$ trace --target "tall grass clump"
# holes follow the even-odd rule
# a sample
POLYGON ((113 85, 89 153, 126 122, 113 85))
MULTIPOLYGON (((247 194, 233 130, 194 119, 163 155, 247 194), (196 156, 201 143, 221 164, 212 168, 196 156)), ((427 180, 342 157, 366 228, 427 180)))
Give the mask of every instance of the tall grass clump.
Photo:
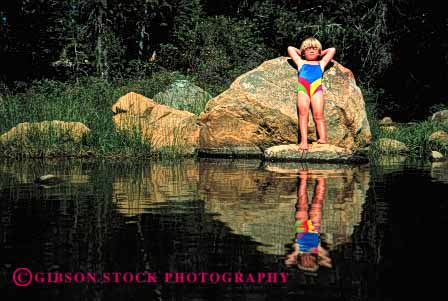
POLYGON ((118 98, 132 91, 152 98, 154 94, 164 91, 170 84, 179 79, 186 79, 181 74, 174 72, 161 72, 146 78, 132 78, 110 83, 94 77, 86 77, 76 81, 66 82, 47 80, 36 81, 25 92, 15 93, 3 88, 0 97, 0 136, 18 124, 24 122, 39 122, 47 120, 57 120, 69 122, 80 122, 84 124, 91 130, 77 148, 59 137, 40 134, 33 134, 26 144, 20 145, 19 142, 3 144, 0 146, 3 155, 15 157, 23 156, 28 157, 62 154, 69 156, 91 155, 105 157, 110 156, 131 157, 145 157, 157 155, 150 144, 137 132, 132 134, 122 133, 116 130, 112 120, 113 114, 111 108, 118 98))
POLYGON ((404 143, 409 150, 410 157, 428 158, 428 157, 433 149, 442 153, 446 156, 448 153, 447 145, 440 143, 430 143, 429 138, 432 133, 439 130, 447 131, 448 127, 446 123, 445 124, 437 123, 427 120, 416 123, 404 124, 394 124, 395 130, 379 129, 378 138, 387 138, 396 140, 404 143))
POLYGON ((382 91, 377 89, 372 88, 367 85, 360 84, 360 88, 363 94, 365 105, 366 112, 372 137, 372 143, 369 149, 368 155, 371 161, 375 161, 379 156, 379 152, 375 146, 375 142, 379 138, 380 134, 380 128, 378 120, 378 99, 381 97, 382 91))

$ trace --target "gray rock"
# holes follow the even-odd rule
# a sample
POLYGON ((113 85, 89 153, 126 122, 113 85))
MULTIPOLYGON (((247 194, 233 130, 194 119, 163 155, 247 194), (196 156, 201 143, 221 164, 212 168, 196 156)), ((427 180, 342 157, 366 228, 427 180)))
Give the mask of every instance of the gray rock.
POLYGON ((193 113, 197 113, 201 112, 208 100, 212 98, 210 94, 201 88, 186 80, 177 80, 170 85, 166 90, 155 95, 153 98, 156 102, 167 105, 180 110, 185 110, 193 113))
POLYGON ((431 121, 436 122, 444 122, 448 121, 448 110, 443 110, 435 113, 431 116, 431 121))

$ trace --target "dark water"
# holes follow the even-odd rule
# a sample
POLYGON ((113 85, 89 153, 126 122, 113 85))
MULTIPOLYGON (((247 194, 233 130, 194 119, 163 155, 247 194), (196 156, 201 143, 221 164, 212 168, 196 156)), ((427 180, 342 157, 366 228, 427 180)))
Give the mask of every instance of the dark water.
MULTIPOLYGON (((278 163, 266 164, 257 160, 202 160, 197 161, 132 163, 67 161, 4 162, 0 166, 0 278, 1 300, 25 299, 48 300, 393 300, 392 292, 397 290, 397 276, 408 281, 406 285, 418 284, 419 280, 404 271, 415 258, 416 237, 438 240, 437 231, 426 231, 430 225, 447 225, 446 195, 448 184, 447 165, 409 162, 389 163, 377 166, 355 166, 278 163), (319 257, 318 271, 304 271, 294 253, 295 223, 299 215, 298 209, 318 204, 322 248, 328 252, 329 264, 319 257), (128 272, 127 276, 111 276, 112 281, 87 281, 87 272, 104 277, 105 273, 128 272), (57 175, 62 181, 53 185, 39 185, 33 181, 44 174, 57 175), (62 283, 42 275, 59 273, 71 274, 72 280, 62 283), (165 280, 165 276, 175 272, 190 277, 183 283, 165 280), (26 268, 34 273, 31 284, 27 282, 27 274, 18 278, 17 268, 26 268), (130 278, 143 272, 154 273, 141 284, 130 278), (205 277, 204 283, 197 279, 201 272, 212 273, 221 280, 205 277), (267 277, 270 272, 270 284, 265 278, 252 281, 248 276, 267 277), (238 271, 245 283, 236 283, 235 276, 238 271), (280 273, 287 273, 285 284, 281 280, 280 273), (81 278, 73 279, 76 271, 81 278), (420 197, 423 190, 428 197, 420 197), (17 286, 22 280, 25 286, 17 286)), ((423 271, 423 265, 417 265, 416 273, 423 271)))

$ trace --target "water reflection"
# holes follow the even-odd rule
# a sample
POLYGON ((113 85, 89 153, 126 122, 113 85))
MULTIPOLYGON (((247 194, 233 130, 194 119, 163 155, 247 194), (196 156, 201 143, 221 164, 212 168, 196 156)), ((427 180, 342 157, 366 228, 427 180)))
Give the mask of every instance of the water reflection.
POLYGON ((297 199, 295 219, 296 219, 295 226, 295 241, 293 245, 293 252, 287 255, 285 262, 288 266, 297 265, 298 268, 304 271, 313 272, 317 271, 320 265, 331 268, 331 261, 328 250, 322 246, 325 242, 322 243, 320 234, 322 217, 322 210, 326 188, 326 182, 325 178, 317 175, 314 192, 311 203, 310 209, 309 209, 307 189, 308 170, 302 170, 299 174, 300 181, 297 190, 297 199))
MULTIPOLYGON (((370 177, 368 167, 324 164, 269 163, 252 160, 202 159, 198 161, 132 163, 43 161, 7 163, 0 165, 0 202, 2 244, 0 249, 2 276, 7 279, 17 266, 28 266, 43 271, 63 270, 68 271, 247 271, 274 272, 289 271, 287 292, 301 296, 309 289, 299 280, 304 270, 315 270, 317 263, 326 268, 319 269, 317 294, 340 296, 342 291, 355 289, 360 284, 355 282, 339 286, 340 281, 355 279, 345 262, 352 262, 353 257, 347 257, 346 249, 365 241, 365 233, 372 233, 370 225, 378 226, 367 203, 370 177), (299 242, 295 240, 295 222, 311 220, 316 231, 320 233, 317 249, 318 260, 300 252, 299 242), (35 186, 34 179, 45 174, 55 174, 63 179, 62 184, 47 188, 35 186)), ((160 284, 156 286, 115 286, 111 287, 81 286, 73 289, 70 297, 62 287, 54 287, 45 297, 64 295, 61 299, 75 299, 83 294, 92 299, 110 298, 120 300, 137 299, 146 295, 147 299, 188 295, 199 300, 222 296, 238 296, 229 285, 213 286, 196 295, 184 287, 160 284)), ((280 293, 277 289, 270 291, 265 284, 263 289, 252 295, 269 299, 280 293)), ((375 250, 381 250, 381 241, 374 241, 361 251, 368 257, 375 250)), ((246 290, 241 296, 249 295, 246 290)))

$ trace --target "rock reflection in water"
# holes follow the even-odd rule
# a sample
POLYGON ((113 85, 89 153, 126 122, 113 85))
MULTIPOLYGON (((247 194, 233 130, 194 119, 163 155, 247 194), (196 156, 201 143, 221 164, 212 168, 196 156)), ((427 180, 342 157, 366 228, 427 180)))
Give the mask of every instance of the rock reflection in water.
MULTIPOLYGON (((219 214, 216 218, 225 223, 238 234, 246 235, 263 244, 258 249, 266 253, 277 255, 286 254, 285 246, 293 241, 295 206, 297 199, 298 171, 307 169, 310 181, 319 176, 327 177, 327 187, 324 204, 321 231, 327 235, 329 244, 333 247, 348 242, 353 231, 353 227, 359 223, 369 181, 369 172, 367 167, 323 164, 271 163, 259 166, 259 161, 246 162, 242 164, 235 161, 207 161, 200 163, 201 179, 199 187, 201 196, 206 202, 206 209, 219 214)), ((308 189, 309 196, 313 193, 311 185, 308 189)))
MULTIPOLYGON (((327 179, 327 184, 321 229, 326 235, 329 244, 333 247, 348 242, 353 231, 353 227, 359 223, 362 205, 365 199, 369 181, 368 167, 358 166, 321 164, 279 163, 262 164, 259 160, 202 159, 197 162, 188 160, 174 163, 151 163, 146 165, 122 167, 116 170, 113 186, 113 200, 117 205, 119 212, 126 216, 133 216, 143 213, 151 208, 176 204, 176 208, 182 208, 182 203, 194 200, 203 200, 206 212, 215 214, 215 218, 229 226, 235 234, 248 236, 262 244, 257 248, 263 252, 275 255, 286 254, 285 246, 291 243, 293 238, 295 206, 297 199, 298 171, 307 169, 310 181, 321 175, 327 179)), ((311 195, 313 187, 309 187, 307 192, 311 195)))

